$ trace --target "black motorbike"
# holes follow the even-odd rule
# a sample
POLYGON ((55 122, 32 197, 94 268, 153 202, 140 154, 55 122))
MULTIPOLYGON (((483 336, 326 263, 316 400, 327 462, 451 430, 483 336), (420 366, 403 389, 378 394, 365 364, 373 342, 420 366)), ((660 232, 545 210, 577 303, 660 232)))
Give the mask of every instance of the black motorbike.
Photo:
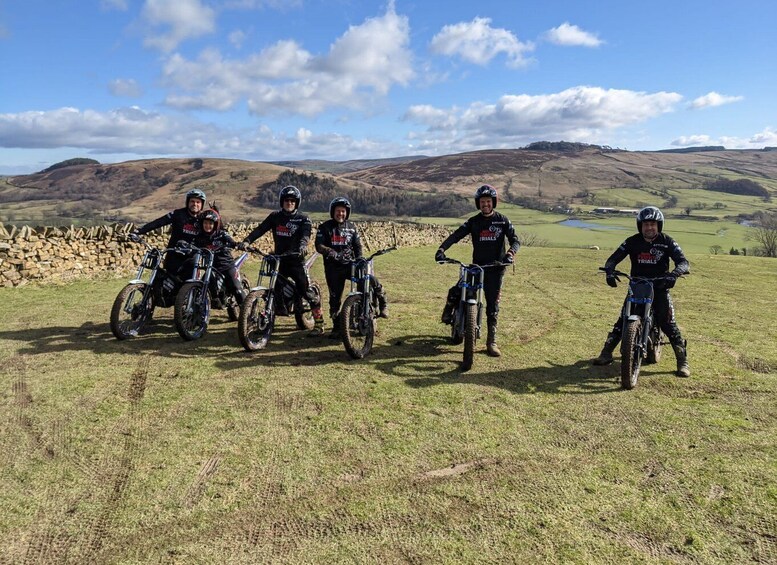
POLYGON ((379 310, 378 299, 374 292, 374 273, 372 261, 374 257, 396 250, 396 246, 377 251, 367 258, 360 258, 351 262, 351 291, 345 300, 338 316, 338 320, 340 332, 346 352, 354 359, 364 358, 370 351, 373 344, 379 310))
MULTIPOLYGON (((674 280, 674 277, 667 276, 653 277, 638 277, 616 270, 611 273, 629 279, 627 294, 621 314, 622 320, 621 363, 621 388, 629 390, 636 386, 643 361, 647 364, 659 363, 661 357, 664 335, 655 318, 655 313, 653 308, 654 290, 654 284, 659 281, 674 280)), ((608 272, 604 267, 600 267, 601 271, 608 272)))
MULTIPOLYGON (((240 309, 238 324, 238 334, 240 342, 247 351, 255 351, 265 348, 273 331, 276 317, 293 315, 298 329, 313 329, 314 323, 311 308, 307 300, 298 293, 293 280, 279 273, 280 261, 283 256, 296 256, 297 252, 289 252, 281 254, 267 254, 255 247, 248 250, 262 256, 262 262, 259 270, 257 286, 251 288, 240 309), (266 285, 261 284, 266 281, 266 285)), ((315 252, 304 264, 306 275, 319 255, 315 252)), ((310 289, 321 297, 321 288, 317 282, 311 280, 310 289)))
POLYGON ((122 340, 138 336, 146 324, 151 320, 156 307, 168 308, 174 305, 176 296, 183 283, 178 276, 167 271, 163 266, 164 260, 168 253, 177 253, 181 251, 178 247, 161 249, 153 247, 141 238, 135 236, 133 240, 146 246, 146 251, 140 263, 136 276, 120 291, 115 300, 111 311, 110 324, 112 332, 117 339, 122 340))
MULTIPOLYGON (((191 276, 182 286, 175 300, 174 318, 176 329, 183 339, 190 341, 201 338, 207 332, 211 309, 226 309, 230 321, 238 321, 240 307, 234 295, 230 292, 224 275, 214 268, 214 254, 211 250, 194 246, 190 244, 180 244, 188 256, 183 269, 191 268, 191 276)), ((248 289, 249 284, 246 278, 238 272, 248 256, 246 252, 234 261, 243 289, 248 289)))
POLYGON ((483 277, 485 268, 502 267, 512 265, 508 263, 496 262, 486 265, 467 264, 447 257, 438 264, 450 263, 459 265, 460 269, 459 278, 456 286, 459 296, 453 316, 451 327, 451 344, 458 345, 464 343, 462 370, 467 372, 472 366, 476 341, 480 338, 483 308, 483 277))

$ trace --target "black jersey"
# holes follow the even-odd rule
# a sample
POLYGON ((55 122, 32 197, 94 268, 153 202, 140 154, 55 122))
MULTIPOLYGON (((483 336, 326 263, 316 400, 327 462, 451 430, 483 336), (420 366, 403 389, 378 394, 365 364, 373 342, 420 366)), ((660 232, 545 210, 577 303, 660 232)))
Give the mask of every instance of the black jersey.
POLYGON ((138 234, 144 234, 167 225, 171 225, 170 237, 168 242, 167 247, 172 247, 179 241, 193 242, 195 237, 199 233, 198 216, 192 216, 187 208, 180 208, 146 224, 138 229, 138 234))
POLYGON ((288 252, 298 252, 301 256, 306 253, 312 230, 312 225, 308 216, 296 211, 292 215, 280 210, 268 215, 263 222, 246 237, 246 242, 251 243, 265 233, 272 230, 275 254, 282 254, 288 252))
POLYGON ((624 259, 628 256, 631 261, 631 269, 630 274, 634 276, 651 277, 658 277, 669 273, 670 259, 675 263, 674 272, 679 275, 688 273, 690 269, 689 264, 680 247, 671 237, 663 233, 659 233, 652 241, 648 241, 638 232, 624 241, 606 261, 605 268, 613 269, 624 259))
POLYGON ((445 250, 468 235, 471 236, 473 248, 473 264, 484 265, 502 260, 507 250, 514 254, 518 251, 520 244, 510 220, 505 216, 495 211, 490 217, 478 214, 468 219, 443 242, 440 247, 445 250), (507 241, 510 249, 505 249, 507 241))
POLYGON ((361 258, 363 252, 361 239, 357 230, 354 224, 347 220, 341 224, 332 219, 321 224, 318 228, 315 241, 316 250, 323 255, 325 264, 336 263, 335 259, 329 257, 327 252, 331 250, 337 253, 347 250, 351 251, 354 258, 361 258))

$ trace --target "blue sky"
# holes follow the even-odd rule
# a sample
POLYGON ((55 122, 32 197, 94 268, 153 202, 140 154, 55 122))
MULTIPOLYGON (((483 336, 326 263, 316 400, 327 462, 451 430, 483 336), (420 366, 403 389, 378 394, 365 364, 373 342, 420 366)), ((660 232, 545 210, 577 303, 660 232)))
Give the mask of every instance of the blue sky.
POLYGON ((713 144, 742 149, 777 145, 777 33, 777 1, 624 0, 490 1, 471 2, 335 0, 0 0, 0 175, 33 172, 66 158, 90 157, 105 163, 152 157, 221 157, 263 161, 313 158, 342 160, 410 155, 437 155, 489 148, 516 148, 538 140, 582 141, 639 151, 713 144))

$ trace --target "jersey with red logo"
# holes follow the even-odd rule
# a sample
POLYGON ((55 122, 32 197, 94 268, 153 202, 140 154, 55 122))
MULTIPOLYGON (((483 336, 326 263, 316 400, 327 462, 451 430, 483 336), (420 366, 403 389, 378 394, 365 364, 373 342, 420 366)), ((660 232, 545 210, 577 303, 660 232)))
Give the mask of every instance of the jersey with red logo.
POLYGON ((329 257, 327 251, 332 250, 339 253, 345 250, 351 250, 354 259, 362 257, 362 243, 358 232, 354 224, 347 220, 341 224, 332 219, 322 223, 318 228, 315 241, 317 251, 323 255, 325 264, 336 263, 335 259, 329 257))
POLYGON ((518 251, 520 244, 510 220, 499 212, 495 212, 490 216, 478 214, 468 219, 443 242, 440 247, 445 250, 468 235, 471 236, 473 247, 473 264, 484 265, 502 260, 508 250, 514 254, 518 251), (507 241, 510 249, 505 249, 507 241))
POLYGON ((192 216, 187 208, 180 208, 146 224, 138 229, 138 234, 142 235, 156 229, 168 225, 172 225, 169 240, 167 247, 172 247, 179 241, 184 241, 191 243, 199 232, 197 216, 192 216))
POLYGON ((631 276, 656 277, 669 273, 670 259, 675 263, 674 273, 679 275, 689 273, 690 267, 680 246, 669 236, 661 232, 651 241, 646 241, 641 234, 637 233, 624 241, 606 261, 605 268, 614 269, 624 258, 629 257, 631 261, 631 276))
POLYGON ((275 254, 282 254, 290 251, 305 255, 312 230, 312 225, 308 216, 297 211, 291 214, 281 210, 269 214, 265 220, 248 235, 245 241, 251 243, 265 233, 272 230, 275 254))

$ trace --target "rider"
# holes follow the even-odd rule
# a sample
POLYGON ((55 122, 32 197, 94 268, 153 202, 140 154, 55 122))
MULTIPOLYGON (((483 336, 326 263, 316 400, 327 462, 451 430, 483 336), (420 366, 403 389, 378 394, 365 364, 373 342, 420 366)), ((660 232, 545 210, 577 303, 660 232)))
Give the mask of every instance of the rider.
POLYGON ((297 187, 289 185, 281 189, 279 193, 280 210, 270 213, 245 239, 237 248, 244 249, 251 243, 265 233, 272 230, 275 254, 294 253, 280 258, 279 273, 293 279, 298 293, 310 303, 315 325, 310 335, 323 335, 323 317, 321 311, 320 297, 311 287, 304 265, 304 257, 307 252, 307 246, 311 235, 312 227, 309 217, 299 211, 301 200, 301 193, 297 187))
POLYGON ((200 248, 208 249, 214 253, 213 268, 223 275, 229 291, 236 299, 238 304, 242 304, 245 294, 230 248, 236 247, 235 241, 222 227, 220 214, 215 209, 209 209, 201 214, 199 220, 200 231, 194 240, 194 245, 200 248))
MULTIPOLYGON (((345 197, 339 196, 332 200, 329 207, 331 219, 322 223, 318 228, 315 241, 316 250, 324 257, 324 267, 329 296, 330 315, 333 325, 331 337, 339 337, 339 328, 337 320, 341 302, 341 298, 346 281, 351 277, 351 261, 362 257, 362 243, 355 225, 349 221, 351 210, 351 202, 345 197)), ((371 280, 375 294, 378 300, 379 316, 383 318, 388 318, 388 310, 385 292, 377 279, 373 276, 371 280)))
MULTIPOLYGON (((668 280, 657 281, 654 285, 654 297, 653 306, 656 319, 665 335, 669 338, 677 359, 677 376, 690 377, 690 369, 687 359, 687 343, 683 338, 675 320, 674 309, 669 291, 679 276, 689 273, 690 266, 679 245, 669 236, 663 233, 664 215, 657 207, 647 206, 639 211, 636 221, 638 233, 626 239, 605 262, 607 284, 613 288, 617 286, 618 279, 614 272, 617 265, 628 256, 631 261, 631 275, 638 277, 657 277, 668 276, 668 280), (670 257, 676 266, 673 271, 669 272, 670 257)), ((623 322, 620 316, 607 337, 602 350, 598 357, 593 360, 593 365, 606 365, 613 362, 612 353, 621 339, 623 322)))
MULTIPOLYGON (((515 254, 519 250, 520 244, 510 220, 505 216, 495 211, 498 200, 496 188, 486 184, 477 189, 475 193, 475 203, 480 213, 468 219, 441 244, 435 255, 435 261, 444 261, 446 249, 470 234, 473 247, 473 263, 482 266, 496 262, 513 263, 515 254), (510 244, 505 254, 505 238, 510 244)), ((496 343, 496 331, 504 267, 495 267, 483 270, 483 291, 485 295, 488 331, 487 340, 487 351, 490 356, 499 357, 501 353, 496 343)), ((447 301, 442 316, 442 322, 448 324, 452 323, 458 297, 455 286, 449 291, 447 301)))
MULTIPOLYGON (((133 239, 166 225, 171 225, 170 237, 167 246, 168 248, 173 247, 180 241, 192 243, 199 230, 198 223, 198 216, 205 204, 206 200, 205 192, 200 189, 192 189, 186 193, 185 207, 174 210, 161 217, 146 224, 134 231, 131 235, 133 239)), ((170 273, 177 274, 186 257, 177 253, 167 253, 163 267, 170 273)))

